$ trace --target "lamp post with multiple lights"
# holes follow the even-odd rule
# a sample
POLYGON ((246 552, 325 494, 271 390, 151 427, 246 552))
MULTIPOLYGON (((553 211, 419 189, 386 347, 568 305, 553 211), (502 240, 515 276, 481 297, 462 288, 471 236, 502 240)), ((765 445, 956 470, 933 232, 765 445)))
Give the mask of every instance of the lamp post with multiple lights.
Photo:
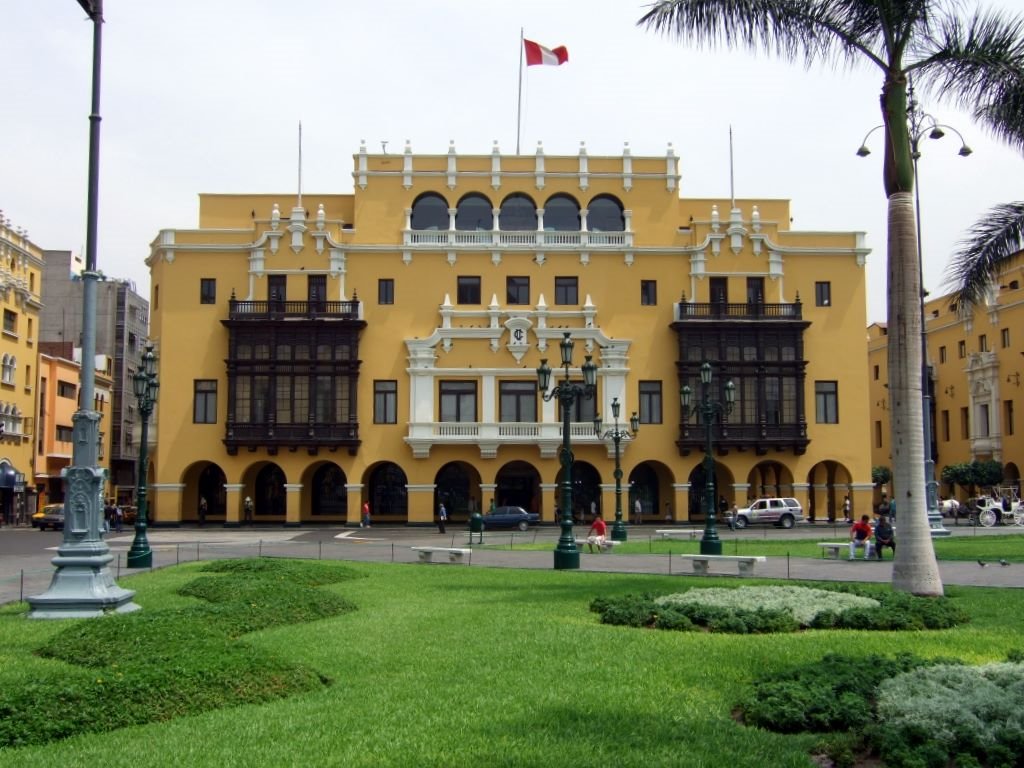
MULTIPOLYGON (((927 348, 927 339, 924 310, 925 291, 923 285, 920 300, 922 347, 922 406, 923 414, 924 466, 927 514, 932 535, 950 535, 943 525, 942 514, 938 504, 938 481, 935 476, 935 462, 933 452, 933 437, 934 431, 927 348)), ((958 156, 967 157, 974 152, 966 143, 962 134, 954 127, 938 122, 934 117, 923 110, 916 98, 912 81, 908 89, 907 116, 913 165, 918 266, 923 278, 923 258, 918 163, 921 156, 920 141, 924 138, 935 140, 943 138, 947 129, 953 131, 961 141, 958 156)), ((870 129, 856 153, 861 158, 870 154, 866 139, 882 125, 870 129)))
POLYGON ((147 568, 152 566, 152 552, 147 537, 148 515, 147 493, 148 431, 149 418, 155 406, 159 389, 159 384, 156 373, 156 359, 152 344, 148 344, 142 356, 142 367, 133 375, 133 386, 142 420, 140 453, 138 466, 136 498, 137 504, 137 514, 134 526, 135 534, 132 545, 127 554, 127 566, 131 568, 147 568))
POLYGON ((562 480, 560 484, 560 523, 561 533, 554 554, 554 569, 579 569, 580 559, 573 532, 572 467, 574 459, 571 448, 571 429, 570 418, 575 402, 593 398, 596 391, 597 366, 592 362, 592 357, 587 355, 581 369, 584 384, 570 382, 569 370, 572 363, 574 344, 567 331, 559 345, 564 373, 562 381, 548 392, 553 372, 544 358, 537 370, 538 388, 544 401, 557 400, 562 412, 562 445, 560 451, 560 460, 562 471, 562 480))
MULTIPOLYGON (((604 433, 603 439, 612 441, 614 445, 615 473, 615 521, 612 527, 611 539, 615 541, 627 541, 627 530, 622 518, 622 510, 621 499, 622 491, 621 484, 622 472, 620 462, 620 444, 623 439, 631 439, 639 432, 639 417, 634 411, 629 422, 630 430, 620 429, 618 419, 620 412, 620 404, 617 397, 612 400, 611 407, 615 426, 604 433)), ((600 415, 596 415, 594 419, 595 434, 601 437, 602 427, 600 415)))
POLYGON ((688 385, 684 385, 679 392, 684 413, 699 416, 705 426, 705 453, 703 462, 705 478, 704 505, 705 523, 704 533, 700 543, 700 554, 717 555, 722 554, 722 543, 717 534, 716 515, 715 484, 714 480, 715 464, 713 457, 713 424, 715 415, 725 416, 731 412, 735 401, 735 386, 731 379, 724 384, 725 399, 724 403, 711 398, 712 368, 710 362, 704 362, 700 369, 701 391, 701 400, 691 407, 692 390, 688 385))

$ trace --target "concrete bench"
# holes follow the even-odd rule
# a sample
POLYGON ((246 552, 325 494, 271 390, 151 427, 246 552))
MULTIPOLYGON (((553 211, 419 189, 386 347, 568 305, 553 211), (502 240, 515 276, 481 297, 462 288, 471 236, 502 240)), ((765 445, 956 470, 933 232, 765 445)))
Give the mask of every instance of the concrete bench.
POLYGON ((681 528, 677 529, 656 529, 655 533, 663 539, 688 537, 690 540, 694 540, 701 534, 703 529, 691 528, 681 528))
POLYGON ((741 556, 719 555, 689 554, 682 554, 675 557, 692 561, 693 571, 698 574, 707 575, 710 562, 735 562, 738 567, 739 576, 753 576, 755 564, 766 562, 766 556, 741 556))
POLYGON ((426 563, 433 562, 433 553, 447 553, 450 562, 458 564, 466 562, 465 556, 472 553, 472 549, 441 547, 432 546, 422 547, 414 546, 410 549, 418 554, 419 562, 426 563))
MULTIPOLYGON (((607 551, 624 542, 622 542, 606 538, 600 548, 600 551, 607 551)), ((589 552, 589 546, 587 540, 576 538, 575 543, 582 552, 584 547, 587 547, 587 551, 589 552)))
MULTIPOLYGON (((841 553, 848 553, 849 547, 849 541, 844 542, 819 542, 818 545, 822 550, 822 557, 830 559, 841 559, 841 553)), ((869 541, 867 547, 866 557, 870 558, 874 553, 874 548, 873 543, 869 541)), ((864 547, 857 547, 858 551, 864 547)))

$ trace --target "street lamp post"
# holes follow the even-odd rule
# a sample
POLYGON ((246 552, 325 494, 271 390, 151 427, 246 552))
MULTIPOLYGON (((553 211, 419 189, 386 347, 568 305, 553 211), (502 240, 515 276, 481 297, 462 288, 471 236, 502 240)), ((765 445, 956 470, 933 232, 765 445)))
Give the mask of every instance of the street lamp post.
MULTIPOLYGON (((617 397, 612 400, 611 405, 615 427, 606 431, 602 438, 606 440, 612 440, 615 450, 614 454, 615 464, 614 476, 615 480, 615 521, 612 527, 611 539, 615 541, 626 541, 628 537, 626 527, 622 520, 621 487, 622 472, 620 462, 620 444, 623 439, 632 439, 639 432, 639 417, 635 411, 630 418, 630 430, 620 429, 618 419, 620 412, 620 404, 617 397)), ((601 437, 602 425, 600 415, 596 415, 594 419, 595 434, 601 437)))
POLYGON ((96 284, 100 277, 97 267, 98 199, 99 181, 101 52, 103 16, 102 0, 77 0, 93 25, 92 89, 89 138, 86 249, 85 267, 81 274, 83 293, 79 408, 73 415, 73 447, 71 463, 62 473, 65 480, 65 521, 62 543, 52 561, 56 569, 48 590, 40 595, 29 597, 30 618, 81 618, 101 616, 109 612, 128 612, 140 609, 132 600, 136 592, 118 587, 108 567, 113 558, 102 536, 102 494, 107 475, 105 468, 98 467, 101 413, 89 407, 94 407, 96 320, 96 284))
MULTIPOLYGON (((924 303, 926 295, 922 282, 920 302, 921 325, 922 365, 921 375, 923 420, 924 466, 927 515, 932 536, 942 536, 951 534, 943 525, 942 513, 939 509, 933 450, 934 427, 933 423, 926 326, 924 303)), ((908 89, 907 116, 913 166, 918 265, 923 281, 923 256, 918 161, 921 156, 920 143, 922 137, 937 140, 945 136, 945 129, 953 131, 961 141, 958 156, 967 157, 974 151, 966 144, 963 136, 956 128, 939 122, 931 115, 923 111, 916 98, 912 81, 908 89)), ((865 157, 871 153, 866 144, 869 136, 883 126, 876 126, 868 132, 856 154, 860 157, 865 157)))
POLYGON ((554 569, 579 569, 579 553, 573 532, 572 472, 573 456, 571 449, 571 434, 570 418, 573 407, 577 400, 591 399, 595 395, 597 367, 592 361, 591 355, 587 355, 581 369, 584 381, 583 385, 569 381, 569 369, 572 363, 574 344, 567 331, 560 343, 561 364, 564 369, 563 380, 548 392, 551 383, 552 371, 544 358, 537 370, 538 387, 542 397, 546 402, 557 398, 562 414, 562 445, 560 451, 560 462, 562 470, 562 480, 560 487, 561 534, 554 552, 554 569))
POLYGON ((156 357, 153 352, 153 345, 148 343, 142 357, 142 367, 133 375, 133 386, 142 420, 140 453, 138 466, 136 495, 137 513, 134 526, 135 534, 131 547, 127 554, 127 566, 131 568, 148 568, 152 566, 152 551, 147 538, 148 514, 147 494, 148 430, 149 418, 155 406, 159 388, 159 384, 156 373, 156 357))
POLYGON ((722 543, 717 534, 715 488, 714 477, 715 463, 713 457, 713 435, 712 430, 715 414, 728 415, 732 410, 735 398, 735 386, 731 379, 724 384, 725 402, 713 400, 711 396, 712 368, 710 362, 704 362, 700 367, 701 390, 701 401, 690 407, 692 391, 689 385, 684 385, 680 392, 682 406, 685 413, 699 416, 705 425, 705 453, 703 461, 705 478, 704 507, 705 519, 705 529, 700 544, 700 554, 718 555, 722 553, 722 543))

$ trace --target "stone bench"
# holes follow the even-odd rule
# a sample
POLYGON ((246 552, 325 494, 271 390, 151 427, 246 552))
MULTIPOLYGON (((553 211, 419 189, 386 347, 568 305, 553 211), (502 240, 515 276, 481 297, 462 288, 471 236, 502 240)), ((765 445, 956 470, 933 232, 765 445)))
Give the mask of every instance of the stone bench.
POLYGON ((450 563, 460 564, 466 562, 465 557, 472 554, 472 549, 430 546, 420 547, 414 546, 410 549, 418 554, 419 562, 426 563, 433 562, 433 553, 446 553, 450 563))
MULTIPOLYGON (((622 542, 606 538, 602 545, 599 547, 600 551, 607 551, 624 542, 622 542)), ((581 552, 586 546, 589 553, 589 546, 587 540, 578 538, 574 541, 581 552)))
POLYGON ((691 528, 681 528, 677 529, 658 529, 654 532, 663 539, 688 537, 690 540, 694 540, 701 534, 703 529, 691 528))
POLYGON ((766 562, 766 556, 742 556, 720 555, 690 554, 675 555, 675 557, 692 561, 693 572, 702 575, 707 575, 710 562, 736 562, 740 576, 753 576, 755 564, 766 562))
MULTIPOLYGON (((822 547, 822 557, 829 559, 841 559, 841 553, 849 551, 849 541, 844 542, 819 542, 817 546, 822 547)), ((869 558, 873 556, 874 552, 874 544, 869 540, 866 546, 868 551, 864 555, 869 558)), ((858 547, 855 551, 864 549, 862 547, 858 547)))

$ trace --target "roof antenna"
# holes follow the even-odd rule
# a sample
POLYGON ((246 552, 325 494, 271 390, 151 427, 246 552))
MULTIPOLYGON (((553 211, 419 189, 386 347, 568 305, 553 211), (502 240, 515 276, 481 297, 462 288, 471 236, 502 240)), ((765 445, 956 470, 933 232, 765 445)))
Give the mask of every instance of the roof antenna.
POLYGON ((383 140, 379 143, 381 144, 382 153, 386 155, 386 149, 388 142, 387 140, 383 140))

